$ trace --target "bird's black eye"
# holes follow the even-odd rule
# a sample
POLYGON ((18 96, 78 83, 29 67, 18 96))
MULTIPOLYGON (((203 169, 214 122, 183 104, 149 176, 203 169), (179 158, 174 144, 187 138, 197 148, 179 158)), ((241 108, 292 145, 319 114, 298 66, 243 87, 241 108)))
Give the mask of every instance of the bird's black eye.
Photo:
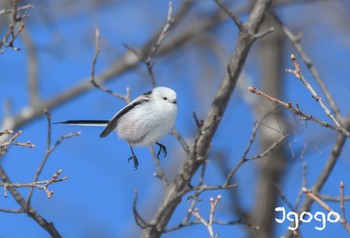
POLYGON ((167 100, 167 97, 163 97, 163 100, 167 100))

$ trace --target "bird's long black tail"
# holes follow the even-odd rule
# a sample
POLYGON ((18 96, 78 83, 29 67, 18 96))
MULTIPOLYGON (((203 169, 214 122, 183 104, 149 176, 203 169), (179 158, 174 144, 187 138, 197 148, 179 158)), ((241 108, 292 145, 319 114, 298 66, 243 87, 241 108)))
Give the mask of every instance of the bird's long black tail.
POLYGON ((109 121, 107 120, 69 120, 62 122, 57 122, 53 124, 65 124, 69 125, 86 126, 101 126, 103 127, 107 125, 109 121))

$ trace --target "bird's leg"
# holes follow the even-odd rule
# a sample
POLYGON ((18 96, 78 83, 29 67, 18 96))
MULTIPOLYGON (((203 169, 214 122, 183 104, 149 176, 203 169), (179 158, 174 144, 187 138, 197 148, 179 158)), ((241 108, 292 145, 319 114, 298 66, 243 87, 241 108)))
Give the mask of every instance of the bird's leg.
POLYGON ((128 158, 128 162, 130 162, 130 160, 133 160, 134 164, 134 169, 137 170, 138 166, 139 165, 138 160, 133 150, 132 146, 130 146, 131 152, 132 152, 132 156, 128 158))
POLYGON ((157 155, 158 160, 160 155, 163 151, 163 157, 166 157, 167 153, 167 150, 165 146, 157 142, 155 143, 159 146, 159 150, 157 154, 157 155))

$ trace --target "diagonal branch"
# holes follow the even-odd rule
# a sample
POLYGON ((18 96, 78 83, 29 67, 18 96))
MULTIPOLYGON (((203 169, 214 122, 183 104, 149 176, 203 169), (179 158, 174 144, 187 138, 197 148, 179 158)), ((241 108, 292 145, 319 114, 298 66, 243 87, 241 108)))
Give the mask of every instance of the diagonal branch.
MULTIPOLYGON (((8 187, 8 190, 16 201, 20 206, 22 212, 22 210, 30 217, 39 225, 51 235, 51 237, 56 238, 60 238, 61 236, 56 229, 53 223, 51 222, 46 221, 34 208, 27 204, 27 203, 20 193, 19 193, 15 187, 8 187)), ((0 177, 3 183, 12 184, 11 180, 9 178, 6 173, 0 165, 0 177)))
POLYGON ((188 189, 190 180, 196 172, 201 164, 205 162, 210 146, 211 141, 216 131, 235 86, 250 49, 256 39, 255 36, 262 22, 264 14, 272 2, 271 0, 261 0, 256 2, 248 21, 240 32, 236 47, 234 52, 227 67, 227 71, 214 98, 210 109, 208 115, 201 128, 203 133, 199 133, 196 137, 191 153, 187 155, 177 175, 172 183, 167 187, 163 200, 159 206, 157 211, 150 222, 150 226, 145 229, 141 237, 160 237, 175 209, 181 201, 182 197, 188 189))
POLYGON ((343 128, 341 126, 337 119, 332 115, 330 111, 324 103, 323 100, 317 93, 311 85, 306 79, 303 75, 301 71, 300 66, 297 61, 296 57, 292 54, 291 53, 291 57, 290 57, 295 69, 286 69, 286 72, 289 72, 294 74, 296 78, 298 78, 303 84, 311 94, 312 96, 319 104, 322 108, 327 116, 331 119, 336 126, 344 131, 343 133, 347 131, 343 128))
POLYGON ((286 37, 291 41, 294 46, 294 47, 309 70, 314 77, 316 81, 319 85, 328 102, 330 106, 334 112, 338 120, 342 121, 343 118, 341 114, 340 110, 332 96, 314 65, 311 60, 307 54, 304 50, 300 42, 300 37, 296 35, 284 25, 281 19, 275 14, 273 16, 279 25, 286 37))
MULTIPOLYGON (((339 134, 333 147, 327 162, 326 163, 322 170, 322 171, 310 190, 315 194, 318 194, 321 190, 328 179, 335 165, 338 160, 341 153, 344 147, 347 138, 344 134, 339 134)), ((301 212, 310 210, 311 207, 313 203, 313 199, 308 199, 303 202, 303 203, 299 210, 298 209, 298 214, 302 213, 301 212)), ((350 129, 350 114, 349 114, 346 119, 344 125, 345 129, 350 129)), ((285 237, 288 238, 294 237, 292 231, 288 230, 286 233, 285 237)))

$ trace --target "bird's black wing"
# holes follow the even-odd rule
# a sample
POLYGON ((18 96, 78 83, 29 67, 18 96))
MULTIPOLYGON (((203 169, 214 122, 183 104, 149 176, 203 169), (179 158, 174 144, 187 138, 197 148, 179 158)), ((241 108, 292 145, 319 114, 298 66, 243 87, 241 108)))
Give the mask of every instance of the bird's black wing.
POLYGON ((100 138, 103 138, 110 134, 117 126, 118 120, 124 115, 135 107, 150 100, 150 97, 151 91, 140 96, 133 101, 131 102, 115 114, 113 118, 109 121, 107 125, 100 135, 100 138))

